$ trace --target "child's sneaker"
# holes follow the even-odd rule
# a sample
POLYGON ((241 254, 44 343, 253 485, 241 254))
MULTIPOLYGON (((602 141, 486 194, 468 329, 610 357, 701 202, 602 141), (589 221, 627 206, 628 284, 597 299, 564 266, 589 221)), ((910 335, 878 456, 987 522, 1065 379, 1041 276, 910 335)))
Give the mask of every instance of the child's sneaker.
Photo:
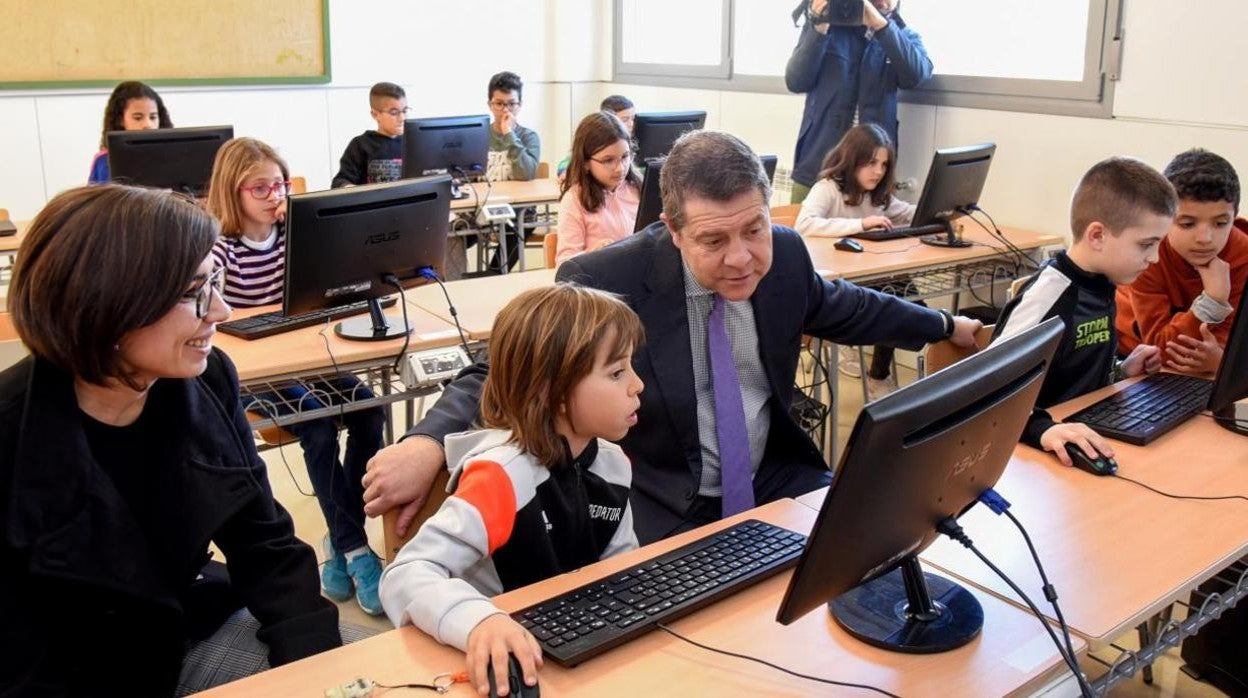
POLYGON ((857 347, 841 345, 838 349, 839 354, 837 363, 839 372, 844 375, 851 378, 860 378, 862 374, 861 369, 861 364, 857 347))
POLYGON ((380 615, 383 611, 379 596, 379 583, 382 570, 382 566, 379 558, 370 550, 357 556, 346 564, 347 571, 354 582, 356 600, 362 610, 371 615, 380 615))
POLYGON ((323 541, 323 548, 326 554, 326 561, 322 567, 320 576, 322 589, 325 595, 335 601, 341 602, 350 599, 354 590, 351 577, 348 572, 347 563, 344 555, 340 552, 335 551, 327 534, 323 541))

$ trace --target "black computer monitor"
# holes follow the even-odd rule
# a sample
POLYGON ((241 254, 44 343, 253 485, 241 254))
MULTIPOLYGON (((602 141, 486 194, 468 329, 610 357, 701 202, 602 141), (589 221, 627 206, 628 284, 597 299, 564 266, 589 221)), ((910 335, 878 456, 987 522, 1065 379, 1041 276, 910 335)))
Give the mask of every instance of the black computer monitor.
POLYGON ((1248 398, 1248 320, 1245 305, 1248 301, 1248 284, 1245 284, 1237 305, 1236 315, 1210 395, 1208 406, 1218 424, 1239 434, 1248 435, 1248 405, 1236 405, 1237 401, 1248 398))
POLYGON ((490 130, 490 118, 486 115, 419 118, 404 120, 402 177, 409 178, 449 172, 454 178, 452 191, 455 198, 466 198, 467 192, 460 192, 459 184, 474 176, 484 174, 488 161, 490 130))
POLYGON ((922 571, 916 556, 937 538, 937 525, 943 518, 960 516, 1001 476, 1016 446, 1064 329, 1059 319, 1054 318, 865 406, 860 412, 837 471, 778 612, 776 620, 787 625, 825 602, 838 623, 854 636, 870 644, 895 651, 926 653, 950 650, 973 639, 982 627, 983 613, 979 603, 967 590, 947 579, 922 571))
POLYGON ((636 115, 632 134, 637 146, 637 151, 634 155, 636 161, 644 161, 650 158, 665 156, 682 133, 703 128, 705 123, 706 111, 674 111, 664 112, 640 113, 636 115))
POLYGON ((222 144, 233 138, 233 126, 208 126, 134 131, 110 131, 107 136, 110 179, 115 182, 169 189, 198 197, 206 194, 216 154, 222 144))
POLYGON ((965 214, 969 207, 978 203, 996 147, 993 142, 976 145, 939 149, 935 153, 911 223, 913 236, 921 236, 922 242, 931 245, 945 247, 969 247, 972 243, 961 239, 955 232, 952 221, 965 214))
POLYGON ((391 275, 405 287, 422 278, 422 269, 441 269, 445 256, 450 203, 450 176, 440 175, 295 195, 290 197, 286 222, 285 279, 283 301, 283 314, 290 315, 361 301, 370 301, 370 316, 347 319, 335 327, 337 335, 350 339, 378 340, 405 335, 411 330, 398 318, 384 316, 377 299, 396 288, 387 279, 391 275))
POLYGON ((643 177, 636 220, 635 221, 634 232, 639 231, 659 220, 662 212, 662 204, 660 186, 661 171, 665 158, 660 157, 645 159, 645 171, 643 177))
MULTIPOLYGON (((644 161, 645 169, 639 200, 638 213, 635 221, 634 232, 639 231, 659 220, 659 216, 662 212, 662 204, 660 188, 660 180, 662 165, 666 158, 649 158, 644 161)), ((761 155, 760 160, 770 183, 773 181, 778 159, 776 155, 761 155)))

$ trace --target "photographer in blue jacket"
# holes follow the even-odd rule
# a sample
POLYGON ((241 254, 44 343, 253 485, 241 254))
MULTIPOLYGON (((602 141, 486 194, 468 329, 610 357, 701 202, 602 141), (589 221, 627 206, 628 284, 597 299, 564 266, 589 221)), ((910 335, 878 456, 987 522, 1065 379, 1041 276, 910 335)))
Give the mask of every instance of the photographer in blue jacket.
POLYGON ((822 159, 854 124, 856 113, 859 122, 879 124, 897 144, 897 92, 899 88, 914 88, 932 75, 932 64, 918 34, 907 27, 898 12, 898 0, 852 0, 862 3, 862 23, 854 26, 835 25, 830 22, 829 1, 834 5, 847 0, 807 0, 794 11, 794 22, 804 14, 805 20, 798 42, 786 66, 785 80, 788 91, 807 94, 795 152, 792 203, 800 203, 817 180, 822 159))

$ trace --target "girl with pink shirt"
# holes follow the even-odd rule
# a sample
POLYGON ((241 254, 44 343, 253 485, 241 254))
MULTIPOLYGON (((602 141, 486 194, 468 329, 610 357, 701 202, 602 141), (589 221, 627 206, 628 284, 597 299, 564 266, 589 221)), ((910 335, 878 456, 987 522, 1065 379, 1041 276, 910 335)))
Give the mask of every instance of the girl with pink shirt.
POLYGON ((584 252, 596 250, 633 233, 639 203, 641 178, 633 165, 628 131, 615 115, 607 112, 596 112, 585 117, 579 124, 575 133, 570 164, 561 191, 556 259, 557 263, 584 252))

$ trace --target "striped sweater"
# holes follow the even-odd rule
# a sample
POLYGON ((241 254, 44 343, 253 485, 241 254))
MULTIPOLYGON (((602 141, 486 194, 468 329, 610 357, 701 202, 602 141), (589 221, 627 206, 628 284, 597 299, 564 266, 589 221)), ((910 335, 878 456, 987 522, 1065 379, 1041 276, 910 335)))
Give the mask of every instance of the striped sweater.
POLYGON ((380 590, 383 607, 395 627, 411 623, 439 641, 465 651, 469 634, 486 617, 501 612, 488 597, 563 573, 638 547, 628 498, 631 481, 631 466, 618 445, 596 439, 569 467, 546 469, 509 441, 510 431, 485 430, 451 435, 446 438, 447 463, 455 463, 448 488, 453 493, 398 554, 382 575, 380 590))
POLYGON ((274 225, 274 233, 264 243, 256 243, 241 237, 222 237, 218 239, 212 250, 216 263, 225 268, 225 283, 224 300, 233 307, 251 307, 281 302, 283 294, 286 235, 283 224, 274 225))

